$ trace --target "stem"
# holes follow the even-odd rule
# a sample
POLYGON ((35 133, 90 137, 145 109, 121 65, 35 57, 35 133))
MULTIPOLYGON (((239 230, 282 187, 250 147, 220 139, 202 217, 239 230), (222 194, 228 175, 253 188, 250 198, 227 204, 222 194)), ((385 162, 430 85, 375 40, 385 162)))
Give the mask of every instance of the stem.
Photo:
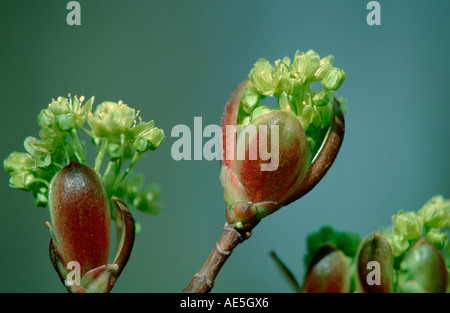
POLYGON ((104 181, 105 179, 109 173, 112 167, 115 163, 114 161, 110 161, 108 164, 108 165, 102 177, 103 179, 104 181))
POLYGON ((70 132, 71 135, 77 147, 78 148, 82 163, 85 164, 87 164, 86 156, 85 155, 83 148, 79 139, 77 132, 75 128, 73 128, 70 132))
POLYGON ((68 145, 69 144, 67 140, 63 140, 66 142, 61 146, 63 147, 64 155, 65 156, 67 165, 70 163, 70 158, 66 145, 68 145))
POLYGON ((120 137, 121 141, 120 150, 120 157, 119 159, 114 162, 116 162, 115 171, 115 176, 113 185, 113 189, 115 192, 115 188, 114 187, 117 185, 122 167, 123 162, 124 158, 125 146, 125 138, 124 134, 121 134, 120 137))
POLYGON ((100 171, 102 162, 105 154, 108 143, 108 139, 103 137, 99 152, 95 160, 95 169, 98 173, 100 171))
POLYGON ((132 159, 128 167, 124 173, 121 178, 114 187, 113 190, 116 191, 117 189, 121 184, 130 172, 134 165, 142 154, 142 152, 136 151, 134 154, 132 159))
POLYGON ((220 239, 212 250, 209 256, 199 272, 194 275, 190 283, 183 292, 188 293, 206 293, 211 291, 214 285, 214 281, 220 270, 238 244, 249 238, 251 234, 251 230, 247 230, 245 231, 236 229, 234 224, 227 224, 224 228, 220 239))
POLYGON ((50 187, 50 186, 49 182, 41 178, 34 178, 30 181, 33 183, 44 183, 42 184, 46 185, 47 189, 51 188, 50 187))

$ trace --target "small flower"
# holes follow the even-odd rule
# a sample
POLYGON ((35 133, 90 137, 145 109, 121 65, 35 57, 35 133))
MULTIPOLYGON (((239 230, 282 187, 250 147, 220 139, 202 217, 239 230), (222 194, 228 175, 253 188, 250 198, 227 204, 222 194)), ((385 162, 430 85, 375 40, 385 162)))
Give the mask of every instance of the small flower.
POLYGON ((118 229, 120 249, 117 254, 113 264, 108 264, 108 260, 110 245, 111 218, 109 204, 103 182, 99 174, 89 167, 72 161, 69 165, 60 170, 51 181, 49 193, 49 202, 51 223, 47 222, 52 238, 50 255, 54 266, 69 292, 109 292, 126 263, 130 254, 134 239, 134 222, 128 210, 119 199, 113 197, 113 202, 118 229), (66 269, 68 263, 73 261, 78 262, 81 272, 81 285, 66 282, 68 273, 66 269))
POLYGON ((38 122, 41 127, 52 127, 56 124, 57 128, 62 131, 68 131, 74 128, 79 128, 83 125, 85 120, 92 109, 94 98, 94 96, 83 105, 82 103, 86 97, 82 96, 79 100, 76 95, 72 100, 69 93, 69 98, 58 97, 56 101, 54 100, 50 103, 48 108, 41 111, 38 117, 38 122))
POLYGON ((386 235, 386 237, 393 250, 395 258, 396 257, 401 256, 409 247, 410 246, 409 242, 403 235, 396 233, 391 233, 386 235))
POLYGON ((423 232, 423 226, 424 226, 422 217, 418 216, 415 212, 407 212, 399 211, 399 213, 393 216, 392 219, 393 225, 396 232, 402 235, 405 239, 410 240, 416 239, 422 236, 423 232))
POLYGON ((261 94, 265 96, 272 96, 274 93, 277 85, 277 81, 273 66, 264 58, 260 58, 255 64, 250 72, 249 77, 252 84, 255 89, 261 94))
POLYGON ((303 85, 306 80, 306 76, 304 74, 295 72, 293 73, 286 73, 281 76, 279 80, 279 89, 285 92, 290 95, 295 96, 299 94, 303 85))
POLYGON ((320 60, 319 68, 317 70, 314 75, 314 79, 315 81, 319 81, 322 80, 333 67, 332 65, 334 61, 334 56, 332 55, 328 55, 330 56, 325 57, 320 60))
POLYGON ((427 227, 441 229, 439 228, 450 227, 450 200, 445 198, 441 195, 437 195, 431 199, 419 210, 418 214, 422 218, 424 222, 427 227))
POLYGON ((320 58, 318 54, 312 50, 307 51, 309 52, 304 53, 300 53, 300 51, 296 52, 293 63, 291 67, 292 71, 304 76, 308 80, 312 80, 314 77, 314 75, 319 68, 320 64, 320 58))
POLYGON ((136 118, 139 116, 136 110, 129 107, 121 101, 118 103, 106 101, 98 105, 93 115, 88 117, 87 121, 92 130, 93 137, 105 137, 110 139, 110 141, 118 141, 121 134, 127 135, 132 127, 136 124, 136 118))
POLYGON ((27 172, 31 171, 36 167, 35 163, 30 154, 14 151, 16 152, 13 152, 4 160, 3 165, 5 169, 8 173, 17 172, 27 172))
POLYGON ((435 244, 438 249, 443 249, 446 243, 447 239, 447 234, 442 232, 438 229, 432 228, 426 234, 425 238, 431 243, 435 244))
POLYGON ((165 137, 163 130, 155 127, 153 121, 147 122, 143 122, 139 115, 139 112, 120 101, 119 103, 111 102, 104 102, 100 104, 92 115, 88 117, 87 121, 92 129, 86 132, 94 138, 102 138, 107 140, 107 153, 112 160, 116 160, 120 158, 128 159, 133 156, 133 148, 140 153, 150 150, 154 150, 161 144, 165 137))

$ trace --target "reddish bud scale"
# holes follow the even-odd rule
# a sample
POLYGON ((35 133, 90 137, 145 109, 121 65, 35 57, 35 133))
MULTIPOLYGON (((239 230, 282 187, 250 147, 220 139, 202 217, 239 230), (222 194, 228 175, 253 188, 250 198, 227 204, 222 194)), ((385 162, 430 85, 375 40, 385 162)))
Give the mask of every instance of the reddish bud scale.
POLYGON ((224 199, 227 207, 226 214, 228 222, 233 223, 240 227, 246 224, 252 228, 264 217, 299 198, 311 190, 324 176, 332 164, 339 150, 343 140, 345 129, 344 117, 340 109, 340 103, 334 98, 335 112, 326 136, 318 152, 311 162, 311 155, 307 137, 299 120, 291 110, 274 110, 260 115, 251 121, 249 125, 236 137, 228 137, 227 130, 228 126, 240 126, 237 122, 241 99, 249 85, 249 80, 245 79, 233 92, 225 106, 222 118, 223 142, 223 154, 220 178, 224 191, 224 199), (273 149, 277 149, 278 155, 276 166, 272 169, 272 161, 263 161, 259 153, 254 161, 249 158, 250 151, 254 151, 260 142, 259 138, 262 134, 268 137, 266 148, 270 147, 270 155, 273 156, 273 149), (272 147, 271 126, 278 126, 278 144, 272 147), (242 160, 236 158, 236 151, 244 150, 246 158, 242 160), (246 131, 249 126, 256 127, 256 135, 250 131, 246 131), (228 157, 228 151, 235 151, 234 159, 228 157), (269 162, 272 170, 261 170, 269 162), (249 134, 249 140, 244 140, 243 135, 249 134), (262 132, 260 126, 267 131, 262 132))
MULTIPOLYGON (((249 201, 255 203, 270 201, 281 203, 295 190, 296 184, 300 183, 307 169, 310 159, 310 152, 306 136, 298 120, 291 111, 281 110, 264 114, 257 118, 252 124, 258 126, 263 125, 267 125, 267 137, 261 140, 267 140, 267 146, 272 147, 271 126, 278 126, 279 130, 279 144, 274 146, 278 153, 278 164, 276 169, 272 171, 261 171, 261 164, 268 162, 261 160, 259 152, 256 160, 252 160, 248 157, 243 160, 235 160, 232 165, 232 169, 244 187, 249 201)), ((260 132, 257 133, 246 146, 244 150, 248 151, 250 147, 258 147, 260 132)))
POLYGON ((51 183, 49 193, 49 202, 51 221, 56 242, 58 244, 63 262, 77 261, 81 266, 81 276, 90 270, 108 263, 111 221, 109 203, 101 177, 90 167, 72 161, 69 165, 56 174, 51 183))

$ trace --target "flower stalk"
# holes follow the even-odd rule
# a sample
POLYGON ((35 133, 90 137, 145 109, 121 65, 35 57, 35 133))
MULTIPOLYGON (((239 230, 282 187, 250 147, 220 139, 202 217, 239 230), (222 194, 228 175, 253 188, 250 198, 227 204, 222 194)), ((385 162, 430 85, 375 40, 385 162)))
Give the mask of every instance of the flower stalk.
POLYGON ((214 282, 219 272, 236 247, 251 236, 251 229, 239 230, 233 225, 227 223, 224 228, 220 239, 215 245, 201 269, 193 277, 191 281, 184 291, 186 293, 207 293, 211 291, 214 285, 214 282))

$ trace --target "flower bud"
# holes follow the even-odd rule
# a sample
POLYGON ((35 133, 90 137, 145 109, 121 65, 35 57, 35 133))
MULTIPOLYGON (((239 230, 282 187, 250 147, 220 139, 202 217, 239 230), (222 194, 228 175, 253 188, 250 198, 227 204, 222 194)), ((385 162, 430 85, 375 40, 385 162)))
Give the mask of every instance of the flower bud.
POLYGON ((258 107, 260 96, 250 88, 246 89, 246 90, 241 102, 243 110, 248 114, 250 114, 257 105, 258 107))
POLYGON ((419 238, 407 252, 400 265, 398 276, 398 288, 399 292, 412 293, 422 292, 427 293, 442 293, 446 291, 447 281, 447 270, 443 259, 438 249, 424 238, 419 238))
MULTIPOLYGON (((344 131, 344 123, 342 114, 338 113, 334 115, 328 132, 321 144, 320 153, 316 154, 312 163, 310 145, 303 126, 303 119, 295 115, 290 106, 286 93, 281 93, 280 109, 270 109, 263 106, 257 108, 252 112, 251 119, 243 119, 238 125, 238 112, 242 112, 240 107, 241 101, 249 86, 249 80, 245 80, 238 87, 231 96, 225 108, 222 120, 223 140, 223 154, 220 178, 224 191, 224 199, 227 206, 226 216, 228 221, 238 226, 248 224, 253 226, 263 218, 302 196, 314 187, 325 174, 336 156, 342 142, 344 131), (236 136, 228 133, 231 129, 238 130, 236 136), (245 121, 245 127, 241 124, 245 121)), ((313 114, 321 114, 317 110, 313 114)), ((310 122, 314 122, 313 115, 310 122)))
POLYGON ((328 246, 324 246, 317 252, 312 261, 307 272, 303 288, 303 292, 308 293, 348 293, 350 290, 350 277, 349 272, 350 262, 349 258, 345 256, 343 252, 328 246))
POLYGON ((392 249, 387 239, 377 233, 375 233, 366 237, 361 244, 358 254, 357 261, 358 288, 360 292, 371 293, 389 293, 393 292, 394 258, 392 249))
POLYGON ((51 223, 47 222, 52 238, 50 249, 50 256, 55 269, 70 292, 109 292, 126 263, 130 254, 134 239, 134 222, 128 209, 117 198, 113 198, 114 209, 119 239, 118 245, 119 249, 112 265, 108 263, 110 244, 111 219, 109 203, 102 179, 99 174, 88 166, 73 161, 55 175, 50 183, 49 196, 49 204, 51 223), (68 275, 67 266, 70 262, 78 262, 80 270, 81 280, 81 285, 67 282, 68 275))
POLYGON ((336 90, 340 88, 346 77, 346 73, 342 70, 337 68, 333 68, 329 70, 327 74, 322 81, 322 85, 327 89, 332 90, 336 90))
POLYGON ((273 212, 291 195, 297 185, 301 183, 310 161, 310 153, 307 139, 299 121, 291 111, 279 110, 261 114, 256 118, 238 135, 235 157, 230 167, 222 167, 221 180, 225 189, 237 189, 233 191, 228 190, 225 201, 228 207, 232 208, 228 218, 230 222, 236 221, 249 222, 247 213, 237 212, 245 209, 251 216, 258 215, 258 219, 273 212), (256 159, 251 160, 251 153, 260 148, 261 140, 267 140, 267 147, 271 147, 271 154, 270 165, 274 166, 270 170, 262 171, 263 166, 268 164, 264 161, 259 152, 256 159), (245 151, 245 159, 240 160, 238 156, 239 151, 245 151), (272 126, 278 127, 278 139, 273 134, 272 126), (262 135, 260 126, 265 126, 266 133, 262 135), (249 129, 256 129, 256 133, 250 133, 249 129), (249 141, 244 139, 249 134, 249 141))
POLYGON ((61 250, 63 262, 77 261, 81 266, 82 275, 99 266, 107 264, 109 252, 111 218, 109 204, 101 177, 90 167, 72 161, 68 166, 59 171, 51 181, 49 193, 49 203, 51 222, 55 239, 61 250))

